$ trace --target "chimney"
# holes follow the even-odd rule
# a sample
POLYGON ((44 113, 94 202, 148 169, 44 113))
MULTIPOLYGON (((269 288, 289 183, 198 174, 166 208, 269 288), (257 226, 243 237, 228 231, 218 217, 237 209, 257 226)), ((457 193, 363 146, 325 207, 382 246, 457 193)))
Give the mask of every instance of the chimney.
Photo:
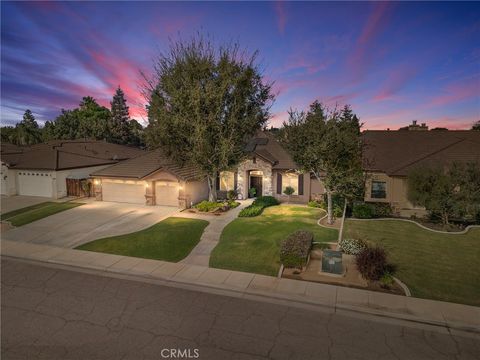
POLYGON ((416 126, 417 124, 417 120, 413 120, 412 123, 413 126, 416 126))

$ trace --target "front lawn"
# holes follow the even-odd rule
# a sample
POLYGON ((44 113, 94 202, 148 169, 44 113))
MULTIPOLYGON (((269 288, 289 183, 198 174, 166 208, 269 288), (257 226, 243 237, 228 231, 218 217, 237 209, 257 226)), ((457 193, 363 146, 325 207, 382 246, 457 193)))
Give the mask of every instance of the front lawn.
POLYGON ((327 229, 317 225, 317 220, 325 213, 321 209, 295 205, 281 205, 266 208, 261 215, 249 218, 238 218, 226 226, 221 235, 220 241, 213 251, 210 258, 210 267, 241 271, 276 276, 280 267, 279 254, 280 244, 288 235, 297 230, 307 230, 314 233, 314 241, 321 242, 337 241, 338 231, 334 229, 327 229))
POLYGON ((82 203, 68 202, 45 202, 42 203, 23 208, 6 213, 1 215, 1 219, 9 221, 13 226, 21 226, 57 213, 77 207, 83 205, 82 203))
POLYGON ((480 267, 478 266, 480 257, 480 229, 471 229, 468 233, 463 235, 441 234, 422 229, 414 224, 395 220, 389 221, 347 221, 345 225, 345 237, 361 238, 383 246, 387 250, 390 261, 398 267, 396 276, 408 286, 414 296, 418 297, 480 306, 480 267))
POLYGON ((176 262, 181 260, 186 257, 197 244, 205 228, 209 221, 193 219, 174 217, 170 217, 146 229, 133 233, 100 239, 79 246, 75 249, 107 253, 135 257, 176 262))

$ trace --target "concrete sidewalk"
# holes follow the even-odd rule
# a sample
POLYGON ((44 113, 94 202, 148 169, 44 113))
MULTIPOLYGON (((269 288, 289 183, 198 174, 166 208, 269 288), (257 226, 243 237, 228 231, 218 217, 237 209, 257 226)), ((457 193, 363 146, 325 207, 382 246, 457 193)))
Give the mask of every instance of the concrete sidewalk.
POLYGON ((241 200, 239 206, 219 216, 209 215, 205 215, 189 213, 184 211, 177 214, 176 216, 197 219, 201 219, 209 221, 209 225, 205 229, 198 244, 195 247, 185 259, 181 260, 181 263, 208 267, 210 255, 213 250, 219 242, 222 231, 231 221, 235 220, 242 209, 250 205, 253 201, 253 199, 248 199, 246 200, 241 200))
POLYGON ((229 296, 253 298, 267 302, 282 303, 292 306, 315 308, 329 312, 354 312, 436 326, 449 331, 459 331, 480 334, 480 308, 465 305, 393 295, 350 288, 273 277, 211 268, 183 263, 173 263, 55 247, 51 246, 1 240, 1 254, 5 256, 65 265, 108 273, 114 273, 133 277, 137 280, 175 286, 181 286, 207 292, 217 292, 229 296))

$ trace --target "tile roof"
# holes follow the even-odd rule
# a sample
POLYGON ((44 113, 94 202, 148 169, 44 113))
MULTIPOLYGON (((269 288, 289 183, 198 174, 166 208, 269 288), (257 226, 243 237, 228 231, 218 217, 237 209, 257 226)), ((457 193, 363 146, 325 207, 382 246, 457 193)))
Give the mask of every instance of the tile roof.
POLYGON ((424 167, 445 165, 455 161, 465 161, 480 162, 480 131, 364 131, 363 136, 365 144, 364 166, 366 170, 384 172, 389 175, 400 176, 406 176, 411 169, 420 166, 424 167))
POLYGON ((109 143, 104 141, 86 140, 56 140, 50 142, 34 145, 24 148, 22 152, 12 153, 1 153, 2 162, 6 163, 9 168, 18 169, 32 169, 55 170, 78 168, 109 164, 114 164, 121 160, 130 159, 144 153, 143 150, 133 147, 109 143))
POLYGON ((290 155, 275 138, 273 135, 267 132, 259 131, 253 139, 247 144, 246 149, 249 152, 258 156, 271 163, 273 169, 297 169, 298 167, 290 155))
POLYGON ((91 174, 91 176, 100 177, 112 177, 127 178, 142 179, 158 171, 163 170, 171 173, 180 179, 186 181, 200 178, 203 175, 192 166, 183 166, 177 165, 167 158, 160 149, 155 149, 135 158, 121 162, 112 166, 102 169, 91 174))

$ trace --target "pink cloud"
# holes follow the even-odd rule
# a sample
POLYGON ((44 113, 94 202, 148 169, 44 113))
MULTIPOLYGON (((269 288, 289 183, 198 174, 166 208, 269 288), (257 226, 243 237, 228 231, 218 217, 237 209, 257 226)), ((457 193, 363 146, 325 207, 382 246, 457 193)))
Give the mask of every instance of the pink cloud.
POLYGON ((452 83, 446 86, 443 91, 443 94, 436 96, 432 98, 429 104, 431 106, 442 106, 476 97, 480 102, 480 81, 478 77, 475 77, 463 83, 452 83))
POLYGON ((284 34, 285 29, 287 20, 287 16, 285 6, 285 2, 283 1, 275 1, 274 6, 274 10, 276 14, 277 18, 277 24, 280 34, 284 34))
POLYGON ((374 96, 373 101, 379 101, 390 100, 412 79, 417 75, 419 69, 406 64, 390 72, 386 80, 382 85, 382 89, 374 96))
POLYGON ((388 24, 388 20, 391 4, 387 2, 377 2, 373 4, 373 8, 358 38, 353 52, 348 61, 348 65, 354 77, 358 79, 364 76, 372 62, 373 57, 381 51, 375 47, 375 41, 379 34, 380 34, 384 31, 388 24))

